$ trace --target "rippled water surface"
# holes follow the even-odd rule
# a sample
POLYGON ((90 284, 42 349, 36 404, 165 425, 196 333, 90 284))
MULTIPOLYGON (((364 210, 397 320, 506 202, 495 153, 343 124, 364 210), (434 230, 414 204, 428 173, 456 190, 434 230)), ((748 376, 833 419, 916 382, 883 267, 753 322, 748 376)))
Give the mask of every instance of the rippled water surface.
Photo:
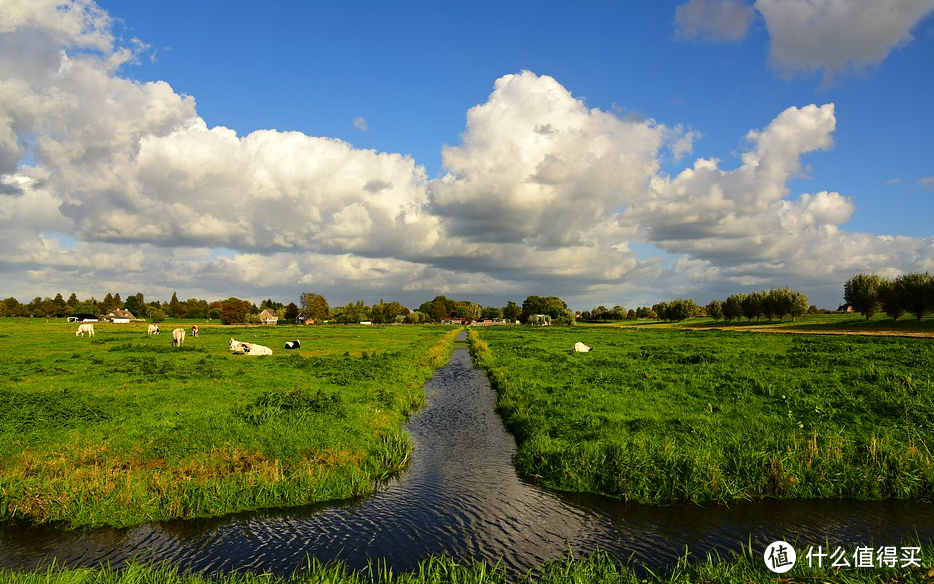
POLYGON ((326 560, 341 558, 351 567, 364 567, 369 560, 384 560, 397 572, 411 568, 428 555, 444 553, 459 559, 479 558, 497 562, 513 573, 522 573, 549 560, 600 549, 651 567, 670 565, 688 549, 700 557, 712 549, 726 554, 751 541, 759 551, 777 538, 806 545, 898 545, 906 537, 934 538, 934 505, 925 502, 771 501, 729 505, 653 507, 627 504, 597 496, 556 494, 518 479, 511 463, 516 444, 494 412, 495 397, 484 374, 473 367, 465 346, 457 346, 449 363, 426 385, 427 405, 407 425, 415 447, 407 472, 372 497, 338 504, 243 514, 219 519, 165 522, 132 528, 66 531, 45 527, 0 526, 0 566, 33 568, 53 560, 70 565, 95 566, 104 561, 116 566, 132 558, 167 560, 196 571, 265 570, 285 575, 306 564, 308 556, 326 560))

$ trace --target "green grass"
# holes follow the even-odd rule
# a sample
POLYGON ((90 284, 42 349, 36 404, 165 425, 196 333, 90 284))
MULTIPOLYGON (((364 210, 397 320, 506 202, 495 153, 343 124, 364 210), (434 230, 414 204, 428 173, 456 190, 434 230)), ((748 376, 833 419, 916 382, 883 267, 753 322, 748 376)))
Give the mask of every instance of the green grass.
POLYGON ((684 558, 671 568, 653 571, 618 562, 601 552, 549 562, 517 578, 511 577, 498 565, 491 566, 483 562, 459 562, 448 557, 430 557, 413 570, 397 574, 379 562, 360 572, 350 571, 342 562, 323 564, 313 560, 289 577, 248 572, 217 576, 183 573, 171 566, 133 563, 118 571, 109 567, 70 569, 54 566, 30 572, 22 572, 0 569, 0 584, 210 584, 253 584, 257 583, 280 584, 314 583, 345 584, 503 584, 514 582, 525 584, 665 584, 698 583, 746 584, 751 582, 864 584, 929 583, 934 581, 934 555, 931 548, 922 548, 920 567, 833 568, 828 566, 810 568, 799 557, 798 564, 785 574, 772 574, 765 566, 763 559, 747 550, 728 559, 709 554, 704 561, 692 562, 684 558))
POLYGON ((789 498, 855 497, 865 499, 927 497, 934 495, 934 384, 934 343, 929 339, 869 336, 779 335, 647 326, 632 328, 586 327, 548 328, 492 327, 471 331, 472 349, 478 364, 486 369, 498 394, 498 409, 519 443, 515 464, 520 473, 562 490, 599 493, 643 503, 704 502, 770 497, 789 498), (577 354, 570 351, 576 340, 594 347, 593 353, 577 354))
POLYGON ((0 318, 0 452, 0 520, 63 522, 69 526, 130 525, 152 520, 219 515, 249 509, 290 506, 364 495, 406 464, 411 448, 401 424, 424 400, 422 385, 447 359, 456 333, 448 327, 231 327, 202 324, 199 338, 188 337, 181 348, 169 347, 171 324, 161 336, 146 336, 145 325, 97 323, 95 338, 75 337, 76 324, 0 318), (273 356, 253 357, 231 354, 226 347, 230 337, 271 346, 273 356), (285 340, 302 339, 301 350, 282 350, 285 340))
POLYGON ((612 326, 711 330, 715 329, 741 331, 765 331, 793 333, 880 335, 925 336, 934 336, 934 315, 925 317, 921 322, 913 317, 902 317, 896 321, 882 313, 876 315, 868 321, 859 313, 819 313, 803 315, 793 322, 789 316, 782 321, 768 319, 733 321, 718 321, 705 317, 698 317, 679 322, 667 322, 649 320, 627 321, 596 326, 612 326))

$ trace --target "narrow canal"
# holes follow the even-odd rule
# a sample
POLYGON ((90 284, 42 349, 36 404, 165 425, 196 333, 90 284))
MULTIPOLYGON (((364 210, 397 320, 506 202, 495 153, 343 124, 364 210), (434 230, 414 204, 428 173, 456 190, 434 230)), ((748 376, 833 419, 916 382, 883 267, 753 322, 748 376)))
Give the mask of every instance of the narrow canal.
POLYGON ((65 531, 47 527, 0 526, 0 566, 28 569, 54 561, 71 566, 96 566, 103 562, 116 567, 131 559, 169 561, 182 568, 202 572, 261 570, 286 575, 307 564, 308 558, 344 560, 350 568, 364 568, 369 561, 385 561, 398 574, 433 554, 446 554, 460 560, 485 559, 519 575, 547 561, 601 549, 625 560, 655 568, 672 564, 688 549, 699 559, 712 550, 726 556, 751 542, 758 552, 777 539, 793 542, 800 549, 810 546, 898 546, 906 536, 934 541, 934 503, 911 501, 764 501, 729 505, 648 507, 591 495, 566 495, 544 490, 517 477, 510 461, 517 447, 494 411, 495 396, 484 373, 474 368, 465 345, 459 342, 450 361, 426 384, 427 404, 407 425, 415 447, 408 470, 375 495, 358 501, 293 509, 249 513, 217 519, 166 522, 130 528, 65 531))

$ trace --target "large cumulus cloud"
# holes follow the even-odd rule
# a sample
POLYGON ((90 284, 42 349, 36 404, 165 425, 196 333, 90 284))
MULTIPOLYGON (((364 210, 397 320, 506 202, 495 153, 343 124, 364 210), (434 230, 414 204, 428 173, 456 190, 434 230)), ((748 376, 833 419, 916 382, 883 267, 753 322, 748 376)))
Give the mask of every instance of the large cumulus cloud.
POLYGON ((177 289, 182 296, 298 299, 299 293, 315 289, 340 302, 363 297, 400 299, 414 306, 438 293, 520 299, 529 294, 558 294, 583 305, 690 294, 702 300, 724 283, 734 286, 773 282, 804 287, 830 282, 835 289, 855 270, 934 270, 931 241, 846 232, 845 225, 856 203, 826 184, 809 193, 791 193, 788 184, 801 173, 803 156, 832 146, 836 120, 833 104, 792 106, 746 137, 749 146, 734 168, 715 158, 698 159, 672 176, 663 172, 661 161, 689 156, 697 133, 648 119, 625 118, 588 106, 554 78, 525 71, 497 79, 488 98, 468 111, 460 142, 443 148, 444 173, 432 180, 411 156, 358 149, 343 141, 293 132, 257 131, 243 137, 223 126, 209 127, 198 114, 194 97, 179 94, 164 82, 139 83, 120 74, 141 43, 117 44, 109 17, 89 1, 11 0, 0 6, 0 246, 0 271, 15 295, 51 294, 58 290, 88 296, 114 291, 166 298, 177 289))

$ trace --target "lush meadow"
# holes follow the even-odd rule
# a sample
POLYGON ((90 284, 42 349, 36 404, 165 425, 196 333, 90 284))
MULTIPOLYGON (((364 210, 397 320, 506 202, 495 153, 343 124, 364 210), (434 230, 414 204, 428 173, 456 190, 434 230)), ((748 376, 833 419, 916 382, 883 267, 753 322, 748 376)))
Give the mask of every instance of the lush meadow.
POLYGON ((934 341, 930 338, 772 334, 650 326, 631 328, 577 326, 544 328, 494 327, 471 330, 470 337, 477 364, 486 369, 498 394, 498 409, 520 444, 515 463, 520 473, 558 489, 599 493, 645 503, 726 501, 758 497, 813 498, 817 497, 904 498, 934 496, 934 389, 934 341), (595 348, 592 353, 572 353, 576 340, 595 348))
POLYGON ((96 337, 75 337, 76 324, 20 318, 0 320, 0 481, 0 520, 65 523, 71 526, 136 524, 150 520, 219 515, 247 509, 290 506, 363 495, 405 465, 411 448, 402 426, 407 415, 424 403, 422 384, 447 360, 456 334, 450 327, 280 326, 233 327, 200 323, 200 337, 192 338, 189 323, 163 323, 160 336, 146 336, 146 324, 95 323, 96 337), (273 356, 237 356, 228 351, 228 337, 273 347, 273 356), (170 347, 172 327, 183 326, 189 333, 182 347, 170 347), (282 348, 286 340, 301 339, 301 349, 289 352, 282 348))

